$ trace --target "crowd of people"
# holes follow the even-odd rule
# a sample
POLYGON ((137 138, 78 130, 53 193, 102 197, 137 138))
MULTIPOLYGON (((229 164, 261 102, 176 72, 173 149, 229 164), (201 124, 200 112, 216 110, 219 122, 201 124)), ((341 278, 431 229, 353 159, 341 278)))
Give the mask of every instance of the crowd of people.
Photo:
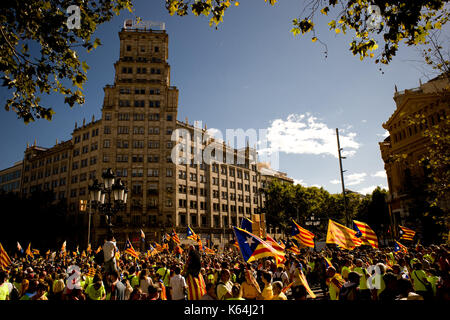
POLYGON ((393 248, 380 248, 360 247, 350 251, 327 247, 320 251, 302 249, 300 254, 286 253, 286 262, 277 265, 273 257, 269 257, 248 263, 243 261, 238 249, 228 249, 221 253, 205 255, 192 246, 182 252, 170 252, 166 250, 151 255, 142 253, 139 259, 122 252, 117 260, 115 239, 111 238, 103 245, 102 262, 93 254, 72 256, 68 255, 24 257, 11 258, 11 264, 0 272, 0 300, 306 300, 313 299, 310 288, 314 288, 318 299, 361 301, 366 300, 384 301, 405 300, 449 300, 450 274, 449 245, 414 246, 406 252, 394 252, 393 248), (70 265, 78 265, 80 272, 67 270, 70 265), (304 274, 308 282, 301 281, 304 274))

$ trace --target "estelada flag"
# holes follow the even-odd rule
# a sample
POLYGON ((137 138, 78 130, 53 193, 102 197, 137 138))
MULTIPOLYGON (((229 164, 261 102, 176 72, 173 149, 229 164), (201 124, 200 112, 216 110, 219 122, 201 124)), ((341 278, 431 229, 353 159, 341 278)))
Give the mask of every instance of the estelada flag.
POLYGON ((155 247, 158 252, 160 252, 164 251, 164 249, 160 244, 156 243, 155 242, 155 247))
POLYGON ((252 229, 253 221, 247 218, 243 218, 241 222, 241 229, 243 229, 251 233, 253 232, 252 229))
POLYGON ((236 238, 241 252, 243 257, 246 262, 250 262, 266 257, 274 257, 278 265, 286 260, 284 252, 276 250, 269 244, 255 235, 245 230, 233 226, 236 238))
POLYGON ((362 244, 368 244, 374 248, 378 248, 378 241, 377 237, 375 233, 366 223, 353 220, 354 226, 355 231, 357 231, 356 236, 363 240, 362 244))
POLYGON ((11 261, 7 253, 1 244, 0 242, 0 265, 3 269, 4 268, 8 267, 11 263, 11 261))
POLYGON ((187 229, 187 239, 191 239, 192 240, 197 241, 197 237, 198 237, 196 233, 194 232, 190 226, 188 226, 187 229))
POLYGON ((293 220, 291 220, 291 237, 292 237, 297 240, 300 244, 305 246, 308 247, 314 248, 314 239, 315 235, 311 232, 305 229, 300 226, 293 220))
POLYGON ((137 254, 132 245, 130 241, 129 240, 128 238, 125 245, 125 249, 124 251, 137 259, 139 258, 138 254, 137 254))
POLYGON ((178 245, 177 245, 174 250, 175 253, 178 254, 182 254, 184 250, 178 245))
POLYGON ((179 245, 180 244, 180 240, 174 228, 171 235, 173 241, 177 244, 179 245))
POLYGON ((403 240, 407 240, 412 241, 416 232, 414 230, 401 226, 399 226, 400 230, 399 232, 401 236, 400 239, 403 240))
POLYGON ((296 255, 299 255, 301 253, 300 250, 294 242, 288 239, 286 242, 285 249, 287 251, 292 253, 296 255))
POLYGON ((401 251, 399 252, 407 253, 408 251, 408 249, 403 245, 397 241, 394 241, 394 252, 398 252, 401 251))
POLYGON ((352 250, 356 247, 360 246, 362 244, 362 240, 356 237, 356 231, 355 231, 335 222, 330 219, 329 222, 326 243, 335 244, 344 249, 352 250))

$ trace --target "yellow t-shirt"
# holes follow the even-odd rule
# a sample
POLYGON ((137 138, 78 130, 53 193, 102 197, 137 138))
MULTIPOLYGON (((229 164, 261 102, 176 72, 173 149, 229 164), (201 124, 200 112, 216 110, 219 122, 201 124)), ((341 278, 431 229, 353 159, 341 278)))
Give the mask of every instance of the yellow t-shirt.
POLYGON ((243 282, 241 286, 242 297, 246 299, 254 299, 257 297, 258 293, 256 289, 253 285, 248 284, 247 282, 243 282))
POLYGON ((0 286, 0 301, 5 300, 6 300, 9 295, 9 289, 7 284, 6 282, 4 283, 0 286))
POLYGON ((261 294, 265 301, 266 300, 272 300, 273 296, 273 293, 272 286, 273 285, 270 284, 266 285, 261 294))
POLYGON ((360 287, 359 285, 360 290, 363 290, 368 289, 367 283, 367 279, 364 273, 364 272, 363 268, 359 267, 355 267, 354 271, 360 274, 361 275, 360 282, 360 287))
POLYGON ((94 287, 94 284, 90 284, 86 289, 86 293, 89 297, 90 299, 95 300, 101 300, 101 298, 106 294, 105 287, 102 285, 97 291, 94 287))
POLYGON ((278 295, 273 296, 272 300, 287 300, 287 299, 286 295, 282 292, 278 295))

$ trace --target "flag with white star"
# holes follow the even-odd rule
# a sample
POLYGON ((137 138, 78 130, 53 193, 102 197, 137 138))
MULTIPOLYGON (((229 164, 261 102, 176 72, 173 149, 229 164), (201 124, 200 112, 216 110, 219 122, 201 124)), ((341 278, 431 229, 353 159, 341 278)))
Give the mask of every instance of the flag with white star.
POLYGON ((240 228, 234 227, 234 230, 239 247, 243 257, 246 262, 251 262, 261 258, 273 256, 276 260, 277 264, 285 262, 285 254, 275 249, 269 244, 263 240, 247 231, 240 228))

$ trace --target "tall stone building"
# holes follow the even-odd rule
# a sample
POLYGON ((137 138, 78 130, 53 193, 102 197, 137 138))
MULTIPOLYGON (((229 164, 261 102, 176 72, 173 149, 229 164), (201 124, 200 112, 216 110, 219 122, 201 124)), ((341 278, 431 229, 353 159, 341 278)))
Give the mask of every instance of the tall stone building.
MULTIPOLYGON (((420 83, 420 87, 397 92, 397 87, 394 97, 396 109, 392 116, 383 124, 383 128, 389 132, 389 136, 384 141, 379 143, 388 181, 389 195, 388 202, 396 224, 405 224, 410 212, 411 206, 415 199, 410 190, 414 182, 420 183, 424 181, 426 170, 425 165, 419 163, 426 151, 430 141, 422 134, 425 129, 441 122, 441 117, 449 114, 450 102, 449 90, 450 84, 448 76, 441 75, 424 84, 420 83), (416 115, 425 115, 426 123, 412 123, 408 120, 416 115)), ((440 203, 442 208, 449 208, 449 203, 440 203)))
MULTIPOLYGON (((117 177, 121 178, 129 190, 126 210, 117 214, 113 220, 114 229, 119 245, 128 238, 138 244, 141 228, 149 239, 161 240, 159 236, 174 229, 183 237, 189 224, 203 240, 210 239, 215 244, 226 243, 233 238, 231 226, 240 224, 241 218, 258 214, 260 178, 256 164, 256 151, 248 147, 238 150, 210 137, 204 137, 207 128, 199 128, 177 120, 178 104, 178 89, 171 85, 168 58, 168 34, 163 30, 149 30, 124 28, 119 32, 120 44, 119 60, 114 64, 115 72, 114 84, 105 86, 101 119, 75 125, 71 140, 58 143, 52 148, 39 147, 35 144, 26 148, 23 164, 21 187, 22 194, 26 195, 35 190, 53 190, 56 199, 67 200, 70 215, 72 219, 86 226, 86 235, 80 235, 81 240, 87 238, 87 212, 80 210, 80 203, 89 199, 88 186, 108 168, 112 168, 117 177), (214 145, 213 153, 215 161, 196 163, 177 164, 172 161, 172 151, 178 142, 172 140, 172 135, 176 129, 189 133, 191 141, 196 133, 201 139, 198 149, 191 146, 191 153, 202 152, 214 145), (214 154, 219 149, 227 156, 222 163, 214 154), (236 159, 241 159, 240 164, 236 163, 236 159)), ((100 243, 106 234, 105 217, 94 211, 91 237, 93 245, 100 243)))

